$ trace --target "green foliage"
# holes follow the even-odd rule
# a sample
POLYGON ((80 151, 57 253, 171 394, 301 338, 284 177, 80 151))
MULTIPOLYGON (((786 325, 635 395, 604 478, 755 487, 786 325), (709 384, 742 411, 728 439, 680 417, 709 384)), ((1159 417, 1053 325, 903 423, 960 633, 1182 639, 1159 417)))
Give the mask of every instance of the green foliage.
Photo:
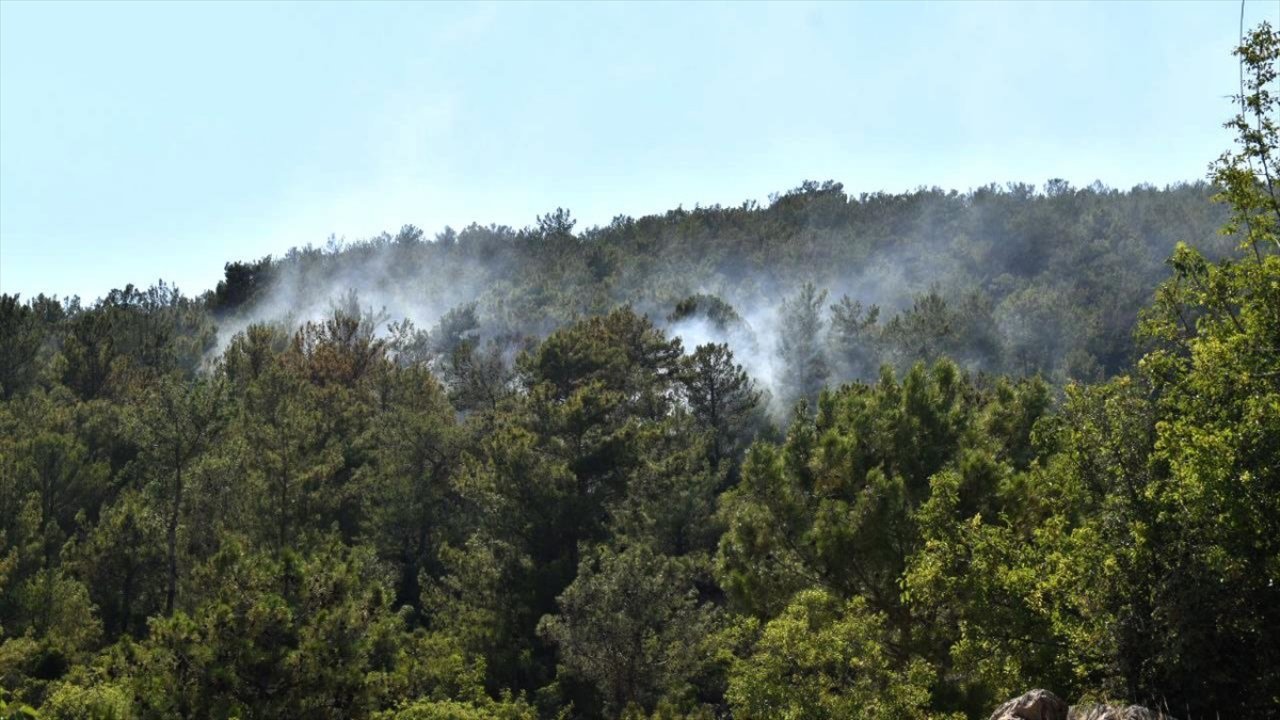
POLYGON ((717 469, 725 459, 739 457, 756 428, 760 425, 761 394, 742 366, 735 364, 730 348, 724 344, 705 344, 697 347, 693 353, 682 359, 679 378, 690 412, 709 437, 708 460, 712 468, 717 469))
POLYGON ((9 690, 0 687, 0 717, 4 720, 39 720, 40 716, 35 709, 28 705, 19 702, 13 699, 9 690))
MULTIPOLYGON (((1002 399, 986 397, 967 384, 955 366, 944 362, 929 370, 918 364, 899 385, 888 371, 876 386, 850 385, 822 397, 817 419, 796 416, 784 446, 754 445, 744 465, 741 485, 724 493, 721 512, 727 528, 720 545, 717 576, 728 593, 750 611, 766 617, 780 612, 795 592, 810 586, 824 587, 844 597, 866 595, 877 610, 893 613, 899 608, 897 582, 909 555, 920 542, 911 512, 929 497, 929 477, 945 468, 974 464, 973 453, 1005 453, 1026 442, 1029 421, 1013 429, 1011 436, 983 433, 981 414, 995 412, 1002 399)), ((1021 393, 1043 394, 1038 384, 1026 383, 1021 393)))
POLYGON ((732 305, 715 295, 699 293, 678 301, 672 313, 667 316, 667 321, 678 322, 695 318, 704 318, 711 323, 712 327, 722 333, 746 326, 745 322, 732 305))
POLYGON ((147 619, 165 609, 168 589, 165 520, 152 501, 142 493, 127 490, 102 511, 98 522, 81 541, 67 551, 67 561, 86 581, 108 636, 113 638, 123 634, 142 635, 147 629, 147 619))
POLYGON ((209 304, 212 311, 218 314, 232 312, 250 301, 268 285, 271 272, 271 257, 267 256, 255 262, 228 262, 224 267, 224 279, 219 281, 212 295, 209 304))
POLYGON ((710 607, 700 604, 694 582, 694 569, 689 561, 662 557, 642 545, 618 550, 598 548, 582 559, 576 579, 558 599, 559 613, 544 618, 538 629, 558 645, 561 665, 570 673, 583 677, 597 687, 607 714, 615 717, 631 704, 651 710, 661 699, 691 695, 691 682, 697 678, 710 653, 699 643, 714 630, 714 616, 710 607))
POLYGON ((426 243, 420 230, 226 266, 226 280, 199 300, 166 285, 122 288, 93 304, 0 295, 0 718, 323 717, 398 719, 986 717, 995 704, 1032 686, 1170 708, 1181 717, 1275 718, 1280 704, 1280 212, 1275 185, 1278 39, 1266 24, 1244 39, 1236 146, 1212 166, 1212 185, 1074 189, 1068 183, 849 197, 837 183, 806 183, 761 205, 684 209, 581 231, 561 208, 524 230, 473 225, 426 243), (258 322, 283 288, 333 287, 350 279, 351 262, 368 271, 379 297, 408 297, 437 313, 427 330, 364 307, 353 290, 317 319, 258 322))
POLYGON ((40 717, 55 720, 130 720, 138 716, 134 713, 132 698, 126 690, 118 685, 109 683, 99 683, 87 687, 69 683, 57 684, 41 707, 40 717))
POLYGON ((919 658, 900 669, 892 660, 886 645, 885 617, 870 610, 865 600, 859 597, 843 603, 822 590, 807 590, 797 594, 784 611, 758 629, 759 636, 750 655, 734 662, 730 674, 727 698, 737 718, 784 718, 800 720, 852 717, 879 719, 935 717, 928 712, 931 669, 919 658))
POLYGON ((1070 388, 1059 416, 1041 429, 1047 454, 1025 480, 1005 484, 991 512, 969 515, 953 476, 934 478, 935 495, 920 513, 927 542, 905 576, 911 597, 957 629, 951 652, 956 671, 996 696, 1028 684, 1050 684, 1077 694, 1124 698, 1202 716, 1272 717, 1280 695, 1277 674, 1277 593, 1278 455, 1280 338, 1280 263, 1275 252, 1275 203, 1270 156, 1276 146, 1274 97, 1268 91, 1280 53, 1274 34, 1266 25, 1250 34, 1240 52, 1245 80, 1241 115, 1227 125, 1241 133, 1241 147, 1216 163, 1213 174, 1234 214, 1225 230, 1242 238, 1245 257, 1212 261, 1187 246, 1178 246, 1170 261, 1174 277, 1161 287, 1141 329, 1150 347, 1132 375, 1094 386, 1070 388))
POLYGON ((28 389, 33 385, 38 368, 37 355, 44 341, 44 331, 35 313, 29 305, 20 304, 18 295, 0 294, 0 397, 7 399, 28 389))
POLYGON ((784 301, 780 310, 780 324, 777 353, 783 371, 780 386, 783 400, 789 406, 800 400, 813 401, 828 379, 830 371, 825 352, 825 322, 822 316, 822 308, 827 296, 826 290, 819 291, 813 283, 805 283, 796 295, 784 301))
POLYGON ((373 420, 368 431, 373 440, 368 463, 358 470, 355 479, 365 494, 367 538, 383 558, 393 562, 398 569, 397 602, 414 605, 423 591, 419 584, 423 575, 439 575, 442 567, 438 548, 451 537, 447 530, 458 521, 449 515, 457 509, 460 500, 450 481, 461 461, 462 434, 440 383, 420 365, 387 376, 379 391, 387 409, 373 420))
POLYGON ((393 711, 387 711, 374 716, 380 720, 535 720, 538 714, 525 703, 493 702, 478 705, 448 700, 443 701, 417 701, 393 711))

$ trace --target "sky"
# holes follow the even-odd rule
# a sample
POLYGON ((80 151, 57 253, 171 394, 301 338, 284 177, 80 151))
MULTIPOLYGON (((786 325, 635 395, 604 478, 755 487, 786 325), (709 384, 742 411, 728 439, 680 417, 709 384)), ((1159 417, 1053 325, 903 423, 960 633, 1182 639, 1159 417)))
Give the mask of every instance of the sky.
MULTIPOLYGON (((1232 138, 1220 125, 1232 112, 1241 6, 1237 3, 720 3, 672 4, 208 3, 36 3, 0 0, 0 292, 98 298, 113 288, 165 280, 194 295, 215 286, 227 261, 250 260, 335 237, 354 241, 414 223, 429 234, 478 222, 524 227, 558 206, 572 210, 581 228, 676 208, 759 200, 811 180, 837 179, 852 194, 936 186, 963 191, 994 182, 1100 181, 1112 187, 1196 181, 1232 138)), ((1244 23, 1280 22, 1280 2, 1247 0, 1244 23)))

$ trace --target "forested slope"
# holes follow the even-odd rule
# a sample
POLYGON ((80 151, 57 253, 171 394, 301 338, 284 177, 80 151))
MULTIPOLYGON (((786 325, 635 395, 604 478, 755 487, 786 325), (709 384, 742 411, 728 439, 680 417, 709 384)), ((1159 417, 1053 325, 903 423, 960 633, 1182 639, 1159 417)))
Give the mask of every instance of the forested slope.
MULTIPOLYGON (((758 379, 779 391, 795 371, 793 356, 778 357, 787 327, 783 302, 812 305, 815 325, 803 340, 822 356, 828 380, 873 379, 886 361, 903 370, 916 361, 949 356, 973 370, 1089 380, 1120 371, 1134 358, 1131 337, 1138 310, 1169 272, 1165 261, 1179 240, 1192 243, 1217 259, 1236 244, 1217 233, 1226 217, 1206 183, 1116 191, 1097 185, 1080 189, 1052 180, 1042 188, 1014 184, 962 193, 924 190, 897 195, 846 195, 839 183, 806 183, 761 205, 678 210, 637 220, 625 217, 577 234, 570 213, 558 209, 526 229, 473 225, 458 233, 448 228, 429 241, 414 227, 362 242, 296 250, 277 260, 232 264, 208 304, 226 331, 293 313, 297 319, 318 319, 349 290, 358 294, 358 304, 429 331, 451 309, 453 325, 436 332, 469 331, 507 345, 544 334, 579 318, 629 305, 693 346, 705 340, 728 341, 758 379)), ((801 394, 816 395, 817 377, 801 394)))
POLYGON ((1210 183, 1119 191, 1048 186, 847 197, 838 185, 805 185, 762 206, 682 210, 579 232, 562 211, 525 230, 475 226, 428 240, 411 227, 392 237, 229 266, 218 289, 193 299, 165 286, 122 289, 93 304, 0 296, 0 717, 585 718, 983 718, 1000 702, 1036 685, 1069 697, 1137 701, 1185 717, 1277 718, 1280 701, 1280 242, 1275 83, 1280 40, 1265 24, 1247 39, 1240 144, 1214 164, 1210 183))

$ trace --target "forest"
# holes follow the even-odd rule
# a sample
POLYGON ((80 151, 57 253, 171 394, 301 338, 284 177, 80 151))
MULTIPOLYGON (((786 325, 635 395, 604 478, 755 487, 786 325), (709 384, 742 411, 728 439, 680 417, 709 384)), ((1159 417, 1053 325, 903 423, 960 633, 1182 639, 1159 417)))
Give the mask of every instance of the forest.
POLYGON ((985 718, 1003 701, 1036 686, 1075 699, 1142 704, 1185 720, 1280 716, 1280 34, 1264 22, 1243 38, 1235 144, 1212 162, 1206 180, 1162 188, 1007 184, 970 190, 848 195, 838 182, 806 182, 761 204, 684 208, 581 230, 562 208, 523 228, 474 225, 429 236, 419 228, 228 264, 216 289, 190 297, 169 284, 127 285, 97 300, 0 294, 0 718, 374 718, 383 720, 985 718))

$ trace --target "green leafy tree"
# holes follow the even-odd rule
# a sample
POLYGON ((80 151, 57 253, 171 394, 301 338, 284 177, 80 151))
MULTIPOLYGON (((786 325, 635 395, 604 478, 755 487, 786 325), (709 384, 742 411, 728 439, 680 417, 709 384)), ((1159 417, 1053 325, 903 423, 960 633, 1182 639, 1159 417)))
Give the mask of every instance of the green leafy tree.
POLYGON ((328 441, 327 428, 334 418, 321 412, 317 396, 321 391, 276 358, 272 358, 243 391, 239 416, 233 421, 238 440, 247 452, 243 460, 255 505, 255 534, 280 552, 297 546, 299 536, 320 524, 314 522, 318 516, 331 516, 332 499, 323 492, 342 462, 340 449, 328 441))
POLYGON ((25 391, 34 384, 39 366, 37 362, 37 354, 43 344, 45 332, 36 314, 29 305, 21 303, 18 295, 0 294, 0 397, 7 399, 25 391))
POLYGON ((903 669, 892 658, 884 616, 870 609, 864 598, 843 601, 821 590, 805 590, 797 595, 781 614, 759 628, 754 620, 747 623, 759 634, 749 654, 734 661, 730 672, 727 697, 735 718, 794 718, 798 720, 822 720, 846 717, 873 718, 919 718, 942 717, 929 712, 931 669, 922 659, 913 660, 903 669))
POLYGON ((819 290, 811 283, 805 283, 796 295, 785 300, 780 310, 777 353, 781 368, 780 381, 783 402, 789 405, 802 399, 812 402, 828 379, 830 371, 825 352, 825 322, 822 311, 828 292, 819 290))
POLYGON ((875 377, 884 359, 881 337, 881 329, 878 324, 880 308, 874 304, 866 307, 844 294, 838 303, 832 305, 830 309, 832 314, 830 335, 834 355, 842 377, 853 379, 869 379, 875 377))
POLYGON ((701 642, 714 628, 714 617, 709 607, 699 602, 689 561, 663 557, 641 545, 615 550, 603 546, 584 556, 576 578, 558 599, 559 613, 543 618, 538 630, 556 643, 563 670, 589 680, 603 699, 606 716, 617 716, 631 704, 651 711, 664 696, 691 695, 691 681, 697 678, 710 655, 701 642))
POLYGON ((680 381, 691 413, 709 437, 708 460, 713 470, 719 469, 726 458, 733 459, 737 458, 751 438, 752 431, 760 419, 757 413, 761 400, 761 394, 742 366, 735 363, 728 345, 712 343, 698 346, 693 353, 682 360, 680 381))
POLYGON ((225 408, 222 384, 216 379, 200 379, 188 382, 171 376, 159 380, 147 395, 134 426, 134 433, 141 448, 141 461, 156 474, 165 506, 165 536, 167 573, 164 608, 167 615, 173 612, 177 598, 180 578, 179 557, 179 529, 186 518, 187 506, 183 499, 188 492, 189 472, 191 466, 208 447, 215 442, 225 423, 225 408))
POLYGON ((875 386, 851 385, 823 396, 817 418, 812 421, 797 413, 783 447, 757 443, 748 454, 741 485, 724 493, 720 510, 728 527, 720 545, 718 568, 721 585, 746 608, 764 615, 777 614, 797 590, 814 586, 828 588, 843 596, 866 595, 879 612, 900 612, 896 583, 917 540, 909 512, 928 497, 929 477, 961 460, 965 446, 981 446, 975 420, 981 405, 954 365, 943 362, 928 371, 918 364, 899 385, 888 371, 875 386))
POLYGON ((329 546, 307 559, 288 552, 279 557, 250 552, 232 542, 197 573, 212 590, 190 614, 182 611, 153 623, 148 638, 140 644, 124 643, 108 658, 112 672, 129 678, 141 716, 261 716, 360 717, 376 708, 378 695, 373 676, 394 670, 404 620, 390 608, 385 573, 367 550, 329 546))
POLYGON ((936 478, 934 496, 919 517, 928 540, 905 579, 914 602, 934 608, 959 633, 952 650, 958 671, 1002 692, 1016 684, 1053 683, 1072 694, 1091 693, 1177 709, 1192 717, 1221 713, 1244 717, 1272 717, 1280 695, 1277 672, 1277 590, 1280 445, 1274 428, 1280 427, 1280 354, 1280 262, 1275 250, 1275 197, 1267 169, 1276 144, 1274 81, 1280 46, 1273 31, 1265 25, 1250 33, 1238 53, 1242 61, 1242 115, 1228 124, 1242 134, 1239 149, 1222 156, 1213 175, 1233 213, 1225 230, 1240 239, 1244 257, 1212 260, 1184 245, 1170 259, 1174 276, 1160 288, 1142 328, 1150 348, 1131 375, 1092 387, 1069 389, 1060 417, 1039 430, 1051 453, 1021 482, 1007 483, 990 510, 974 515, 952 477, 936 478))
POLYGON ((884 329, 884 335, 892 350, 893 357, 901 368, 916 362, 933 363, 947 355, 958 345, 957 340, 962 330, 958 316, 937 289, 933 288, 929 292, 915 298, 910 309, 893 318, 884 329))
POLYGON ((688 415, 673 416, 646 436, 645 452, 641 460, 627 475, 627 482, 621 497, 609 504, 607 530, 612 539, 641 544, 657 552, 673 556, 695 555, 703 560, 714 550, 721 528, 714 518, 718 496, 729 475, 729 463, 716 470, 708 464, 708 444, 688 415))
POLYGON ((370 429, 371 461, 360 469, 356 481, 365 489, 368 520, 368 539, 385 559, 398 569, 397 602, 417 606, 422 592, 420 581, 424 573, 439 575, 443 569, 437 552, 455 533, 461 534, 460 499, 452 483, 464 440, 442 386, 423 366, 412 366, 388 375, 380 402, 385 408, 372 422, 370 429))
POLYGON ((166 542, 166 519, 156 503, 142 493, 127 490, 103 510, 95 526, 70 550, 71 562, 78 576, 86 580, 92 598, 100 609, 106 635, 113 638, 123 634, 141 635, 145 632, 147 619, 164 611, 168 596, 167 573, 170 567, 166 555, 173 550, 166 542))

